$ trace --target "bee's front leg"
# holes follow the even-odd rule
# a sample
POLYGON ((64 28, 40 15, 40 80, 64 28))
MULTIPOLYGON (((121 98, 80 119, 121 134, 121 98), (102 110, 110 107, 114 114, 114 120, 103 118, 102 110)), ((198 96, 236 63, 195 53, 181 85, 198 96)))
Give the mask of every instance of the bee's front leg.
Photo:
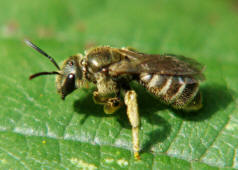
POLYGON ((104 112, 107 114, 111 114, 118 110, 123 104, 119 98, 115 97, 116 98, 109 98, 105 104, 104 105, 104 112))
POLYGON ((133 90, 131 90, 126 92, 124 100, 127 107, 127 113, 130 123, 132 126, 132 135, 133 147, 134 155, 135 159, 139 160, 140 159, 139 152, 139 128, 140 120, 138 111, 137 98, 136 92, 133 90))
POLYGON ((99 94, 96 90, 93 94, 93 97, 94 101, 96 104, 100 104, 104 105, 104 112, 107 114, 111 114, 118 110, 123 104, 123 103, 120 99, 119 97, 104 96, 99 94))

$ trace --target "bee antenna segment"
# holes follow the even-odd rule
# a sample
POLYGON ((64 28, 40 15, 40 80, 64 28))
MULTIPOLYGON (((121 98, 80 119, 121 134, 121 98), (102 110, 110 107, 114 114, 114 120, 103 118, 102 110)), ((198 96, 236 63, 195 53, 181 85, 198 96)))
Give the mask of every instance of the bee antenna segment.
POLYGON ((55 71, 51 72, 40 72, 32 75, 28 78, 31 80, 36 77, 43 75, 50 75, 55 74, 60 75, 60 73, 55 71))
POLYGON ((45 56, 49 59, 50 59, 51 62, 55 65, 58 70, 60 70, 60 68, 54 59, 41 49, 30 41, 26 39, 24 41, 26 44, 27 45, 32 48, 39 52, 40 53, 45 56))

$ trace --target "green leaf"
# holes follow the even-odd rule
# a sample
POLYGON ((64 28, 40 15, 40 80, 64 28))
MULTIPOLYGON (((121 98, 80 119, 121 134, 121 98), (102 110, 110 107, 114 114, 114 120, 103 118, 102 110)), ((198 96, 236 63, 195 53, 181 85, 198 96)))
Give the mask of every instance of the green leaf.
POLYGON ((23 0, 19 1, 9 0, 0 2, 1 9, 0 14, 0 52, 0 94, 0 169, 129 169, 227 169, 238 168, 238 78, 237 74, 238 54, 238 5, 236 0, 209 0, 205 1, 175 0, 168 1, 164 0, 116 1, 102 0, 82 1, 45 0, 37 1, 23 0), (147 53, 169 53, 180 54, 194 58, 206 66, 205 74, 207 80, 200 86, 204 97, 204 108, 196 114, 189 114, 181 113, 161 104, 141 87, 133 84, 137 92, 141 117, 140 139, 141 143, 141 161, 134 161, 132 152, 131 129, 124 107, 113 115, 104 115, 102 107, 93 103, 92 98, 92 89, 86 90, 77 90, 64 101, 57 95, 53 76, 43 77, 28 81, 29 75, 41 71, 52 71, 56 69, 48 60, 25 45, 22 41, 26 36, 55 58, 59 62, 76 53, 82 52, 90 46, 109 45, 117 47, 130 46, 147 53))

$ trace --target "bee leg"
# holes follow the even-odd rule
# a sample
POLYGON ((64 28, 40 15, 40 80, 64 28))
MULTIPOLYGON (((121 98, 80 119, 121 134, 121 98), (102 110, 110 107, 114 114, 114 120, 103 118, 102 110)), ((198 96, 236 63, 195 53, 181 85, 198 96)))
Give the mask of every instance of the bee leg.
POLYGON ((138 111, 137 98, 136 92, 133 90, 129 90, 131 91, 127 91, 124 98, 125 103, 127 107, 127 113, 130 123, 132 126, 132 135, 133 147, 134 155, 135 159, 139 160, 140 159, 139 152, 139 128, 140 120, 138 111))
POLYGON ((107 98, 103 96, 99 95, 98 91, 94 91, 93 94, 93 100, 95 104, 105 104, 106 103, 108 98, 107 98))
POLYGON ((118 110, 123 104, 123 103, 120 99, 119 97, 111 97, 107 96, 107 97, 99 95, 99 94, 96 90, 93 94, 93 99, 96 104, 100 104, 104 105, 104 112, 107 114, 111 114, 118 110))
POLYGON ((116 98, 109 98, 105 104, 104 105, 104 112, 107 114, 111 114, 118 110, 123 104, 119 98, 115 97, 116 98))

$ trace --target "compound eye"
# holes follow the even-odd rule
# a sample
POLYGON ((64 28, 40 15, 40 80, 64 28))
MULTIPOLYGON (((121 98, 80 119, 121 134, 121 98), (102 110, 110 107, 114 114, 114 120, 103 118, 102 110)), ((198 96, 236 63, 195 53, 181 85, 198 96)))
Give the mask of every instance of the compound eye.
POLYGON ((62 87, 62 99, 66 98, 65 97, 76 89, 75 84, 75 75, 71 73, 72 74, 69 74, 65 80, 65 81, 62 87))

